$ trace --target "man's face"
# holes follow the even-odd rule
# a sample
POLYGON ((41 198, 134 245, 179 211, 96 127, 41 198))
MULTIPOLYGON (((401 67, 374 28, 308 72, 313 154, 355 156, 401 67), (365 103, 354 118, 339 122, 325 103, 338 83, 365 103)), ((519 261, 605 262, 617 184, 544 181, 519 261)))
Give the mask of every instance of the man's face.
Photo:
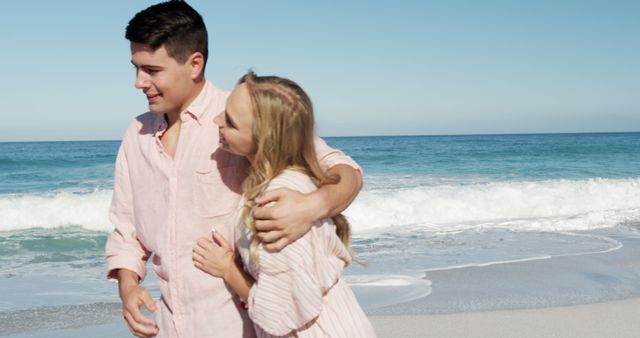
POLYGON ((150 46, 143 44, 131 42, 131 61, 136 69, 136 76, 135 87, 142 90, 147 98, 149 106, 149 110, 158 113, 178 114, 183 111, 198 93, 194 93, 194 85, 192 79, 192 68, 189 60, 183 64, 178 63, 178 61, 169 56, 164 46, 162 46, 154 51, 150 46))

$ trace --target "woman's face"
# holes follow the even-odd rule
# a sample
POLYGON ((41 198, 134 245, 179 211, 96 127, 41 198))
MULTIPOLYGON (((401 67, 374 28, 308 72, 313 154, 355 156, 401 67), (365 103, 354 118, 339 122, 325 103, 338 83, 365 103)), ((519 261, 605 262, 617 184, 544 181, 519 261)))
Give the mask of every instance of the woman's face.
POLYGON ((226 104, 226 109, 214 118, 214 123, 219 126, 219 132, 220 146, 224 149, 230 152, 247 157, 251 160, 256 151, 253 139, 253 134, 252 130, 254 121, 254 116, 250 96, 246 84, 243 83, 237 86, 233 91, 229 97, 226 104))

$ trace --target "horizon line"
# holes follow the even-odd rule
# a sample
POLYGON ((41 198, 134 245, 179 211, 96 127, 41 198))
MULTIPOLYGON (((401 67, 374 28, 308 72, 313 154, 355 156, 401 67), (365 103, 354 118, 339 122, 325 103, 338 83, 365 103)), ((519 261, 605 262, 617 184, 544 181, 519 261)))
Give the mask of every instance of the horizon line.
MULTIPOLYGON (((406 134, 384 135, 329 135, 321 136, 321 138, 354 138, 377 137, 451 137, 474 136, 522 136, 545 135, 569 135, 592 134, 629 134, 640 133, 640 130, 636 131, 604 131, 582 132, 538 132, 488 133, 452 134, 406 134)), ((15 140, 0 141, 0 143, 42 143, 65 142, 114 142, 121 141, 121 139, 76 139, 74 140, 33 140, 13 141, 15 140)))

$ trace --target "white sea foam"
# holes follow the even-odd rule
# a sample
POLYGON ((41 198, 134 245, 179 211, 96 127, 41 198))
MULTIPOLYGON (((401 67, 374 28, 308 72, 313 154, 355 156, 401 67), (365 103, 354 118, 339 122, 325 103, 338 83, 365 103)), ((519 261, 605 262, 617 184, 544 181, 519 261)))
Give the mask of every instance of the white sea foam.
POLYGON ((416 277, 405 275, 381 275, 369 274, 367 275, 345 275, 344 279, 352 289, 360 304, 365 310, 369 310, 395 304, 398 304, 425 297, 432 293, 431 280, 424 279, 424 275, 416 277))
POLYGON ((382 190, 371 189, 362 192, 355 202, 344 212, 350 219, 356 233, 376 229, 404 225, 411 225, 430 228, 435 231, 450 231, 474 228, 507 228, 516 230, 539 231, 570 231, 589 230, 610 227, 623 223, 640 221, 640 179, 589 179, 587 180, 553 180, 533 182, 496 182, 476 184, 423 186, 391 190, 386 189, 382 190))
MULTIPOLYGON (((590 230, 615 226, 622 223, 640 222, 640 179, 591 179, 587 180, 554 180, 534 182, 497 182, 473 184, 423 186, 378 190, 374 188, 363 191, 345 213, 350 219, 356 233, 396 226, 412 225, 438 232, 471 229, 505 228, 527 231, 569 231, 590 230)), ((109 231, 113 228, 108 219, 108 212, 112 191, 107 189, 83 193, 63 192, 35 195, 0 195, 0 231, 38 227, 51 228, 73 225, 78 225, 91 230, 109 231)))
POLYGON ((113 227, 108 220, 108 209, 110 205, 112 190, 100 190, 89 193, 60 192, 54 194, 32 195, 6 195, 0 196, 0 231, 24 229, 39 227, 44 228, 53 228, 67 226, 78 225, 90 230, 111 231, 113 227))

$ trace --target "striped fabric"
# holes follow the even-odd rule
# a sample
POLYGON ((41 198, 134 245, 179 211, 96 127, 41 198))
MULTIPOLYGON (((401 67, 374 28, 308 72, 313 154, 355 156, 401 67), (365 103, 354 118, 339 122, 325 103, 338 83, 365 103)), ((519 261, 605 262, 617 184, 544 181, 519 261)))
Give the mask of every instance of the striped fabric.
MULTIPOLYGON (((258 250, 259 262, 258 266, 250 261, 248 246, 252 236, 241 221, 239 222, 237 246, 246 270, 255 278, 256 282, 250 291, 247 302, 249 316, 253 320, 258 337, 375 337, 375 332, 351 290, 341 278, 342 271, 351 260, 350 254, 335 233, 335 225, 328 219, 316 222, 307 234, 277 253, 265 251, 261 245, 258 250)), ((310 177, 297 171, 287 170, 271 182, 267 190, 271 190, 284 187, 306 193, 317 189, 310 177)))

